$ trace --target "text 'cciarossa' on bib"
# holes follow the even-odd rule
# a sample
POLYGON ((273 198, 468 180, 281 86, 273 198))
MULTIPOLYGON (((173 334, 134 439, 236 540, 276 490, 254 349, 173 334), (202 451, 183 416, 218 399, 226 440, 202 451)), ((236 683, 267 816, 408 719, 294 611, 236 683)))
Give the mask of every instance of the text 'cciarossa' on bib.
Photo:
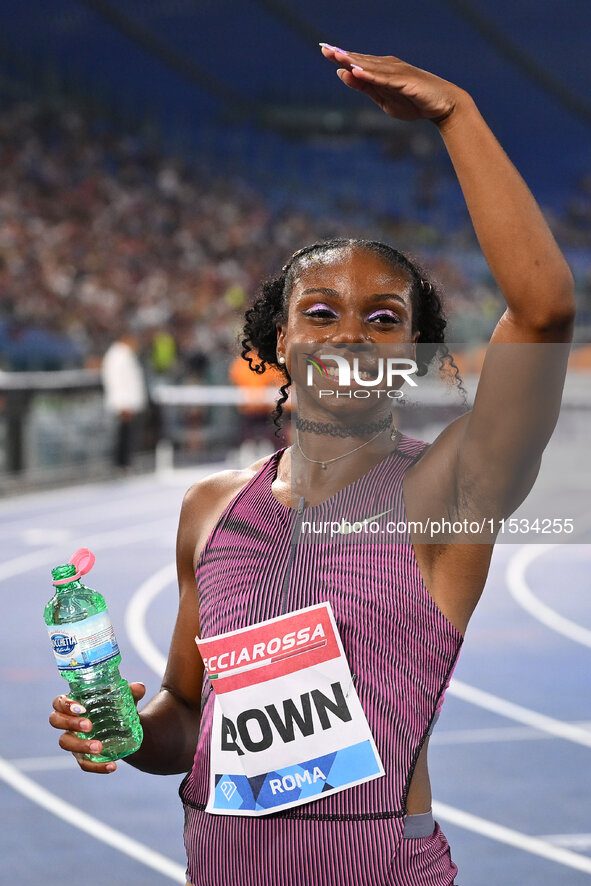
POLYGON ((384 770, 352 679, 329 602, 299 610, 235 631, 196 641, 215 692, 211 747, 210 788, 207 813, 257 816, 288 809, 384 775, 384 770))

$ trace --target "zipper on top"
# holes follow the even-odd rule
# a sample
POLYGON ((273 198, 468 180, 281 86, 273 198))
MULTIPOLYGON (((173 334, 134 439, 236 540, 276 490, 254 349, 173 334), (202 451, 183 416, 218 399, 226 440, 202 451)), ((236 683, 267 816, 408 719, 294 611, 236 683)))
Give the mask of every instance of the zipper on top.
POLYGON ((305 497, 300 497, 296 513, 296 518, 291 538, 289 558, 282 587, 280 601, 280 614, 284 614, 286 611, 287 596, 289 591, 293 562, 295 558, 301 532, 301 527, 303 520, 305 501, 305 497))

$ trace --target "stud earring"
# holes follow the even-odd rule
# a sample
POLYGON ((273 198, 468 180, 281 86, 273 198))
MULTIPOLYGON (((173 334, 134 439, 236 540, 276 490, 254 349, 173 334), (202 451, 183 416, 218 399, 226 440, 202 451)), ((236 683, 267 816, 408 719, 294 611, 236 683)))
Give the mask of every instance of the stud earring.
POLYGON ((278 359, 278 362, 281 364, 285 364, 286 360, 284 356, 280 356, 278 359))

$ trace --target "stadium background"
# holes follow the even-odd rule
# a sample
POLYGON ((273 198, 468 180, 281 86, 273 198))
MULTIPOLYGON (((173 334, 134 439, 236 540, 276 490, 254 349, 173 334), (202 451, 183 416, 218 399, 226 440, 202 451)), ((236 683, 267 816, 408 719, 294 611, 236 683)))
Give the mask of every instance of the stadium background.
MULTIPOLYGON (((586 50, 591 12, 582 6, 502 0, 494 6, 455 0, 371 4, 362 11, 352 5, 273 2, 143 2, 6 1, 0 45, 1 150, 0 371, 25 372, 85 368, 86 374, 39 379, 2 378, 3 489, 68 476, 72 465, 94 471, 107 458, 112 431, 100 408, 96 369, 106 348, 121 327, 132 326, 142 339, 144 365, 151 383, 225 384, 237 346, 243 312, 262 278, 276 271, 294 250, 322 235, 343 234, 381 237, 418 256, 446 292, 450 317, 449 342, 485 342, 503 308, 498 293, 475 242, 458 188, 436 132, 428 125, 399 125, 340 84, 317 48, 319 39, 377 53, 397 53, 467 87, 539 199, 577 276, 578 341, 588 341, 591 304, 588 251, 591 234, 590 61, 586 50), (65 401, 62 391, 71 380, 79 390, 65 401)), ((151 450, 159 436, 171 440, 180 459, 203 460, 242 433, 233 410, 196 405, 193 409, 154 408, 143 448, 151 450)))
MULTIPOLYGON (((430 125, 398 125, 341 85, 317 48, 321 40, 355 50, 398 55, 468 88, 541 204, 576 276, 578 366, 586 367, 591 319, 591 56, 591 6, 527 0, 422 0, 354 5, 287 0, 167 0, 54 0, 4 1, 0 21, 0 471, 3 598, 8 602, 23 574, 34 592, 6 606, 3 693, 21 728, 7 720, 0 731, 3 809, 0 846, 9 883, 56 883, 81 863, 91 884, 180 882, 177 869, 133 861, 129 837, 182 864, 174 779, 152 779, 123 769, 115 785, 90 783, 56 752, 52 730, 38 730, 57 682, 39 625, 48 587, 48 569, 83 540, 106 549, 105 561, 120 564, 116 581, 105 565, 94 583, 108 594, 126 655, 126 674, 143 678, 154 691, 174 614, 174 586, 167 569, 182 489, 225 457, 230 465, 252 454, 244 441, 252 427, 237 410, 227 389, 244 311, 259 282, 304 243, 332 234, 378 236, 417 256, 445 290, 450 318, 450 338, 478 354, 502 311, 502 302, 475 242, 449 163, 430 125), (110 340, 126 325, 138 333, 158 419, 147 428, 136 477, 113 480, 109 457, 112 429, 104 412, 97 367, 110 340), (90 839, 56 818, 60 796, 66 820, 84 807, 95 836, 104 822, 124 836, 124 848, 90 839), (140 619, 147 632, 138 638, 130 627, 138 596, 152 601, 140 619), (24 491, 78 481, 82 475, 101 483, 23 496, 24 491), (36 645, 25 663, 18 641, 24 626, 36 645), (40 786, 51 793, 47 809, 39 809, 40 786), (35 779, 27 797, 25 776, 35 779)), ((591 873, 588 795, 579 774, 588 771, 589 631, 566 639, 524 613, 508 590, 521 574, 515 550, 499 552, 458 677, 575 730, 564 737, 557 726, 452 694, 433 741, 435 797, 527 835, 550 835, 545 845, 567 848, 575 858, 549 856, 456 817, 441 818, 464 876, 459 883, 583 884, 591 873)), ((588 546, 576 546, 532 567, 537 596, 581 627, 590 622, 588 546)))

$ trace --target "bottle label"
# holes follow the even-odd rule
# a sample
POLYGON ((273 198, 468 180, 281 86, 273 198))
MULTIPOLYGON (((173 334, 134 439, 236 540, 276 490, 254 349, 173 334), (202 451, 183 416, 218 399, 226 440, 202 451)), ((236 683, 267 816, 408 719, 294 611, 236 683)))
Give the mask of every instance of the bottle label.
POLYGON ((58 626, 49 626, 48 630, 58 668, 62 671, 71 671, 87 669, 109 660, 119 654, 119 648, 110 619, 108 612, 105 610, 82 621, 58 626))

